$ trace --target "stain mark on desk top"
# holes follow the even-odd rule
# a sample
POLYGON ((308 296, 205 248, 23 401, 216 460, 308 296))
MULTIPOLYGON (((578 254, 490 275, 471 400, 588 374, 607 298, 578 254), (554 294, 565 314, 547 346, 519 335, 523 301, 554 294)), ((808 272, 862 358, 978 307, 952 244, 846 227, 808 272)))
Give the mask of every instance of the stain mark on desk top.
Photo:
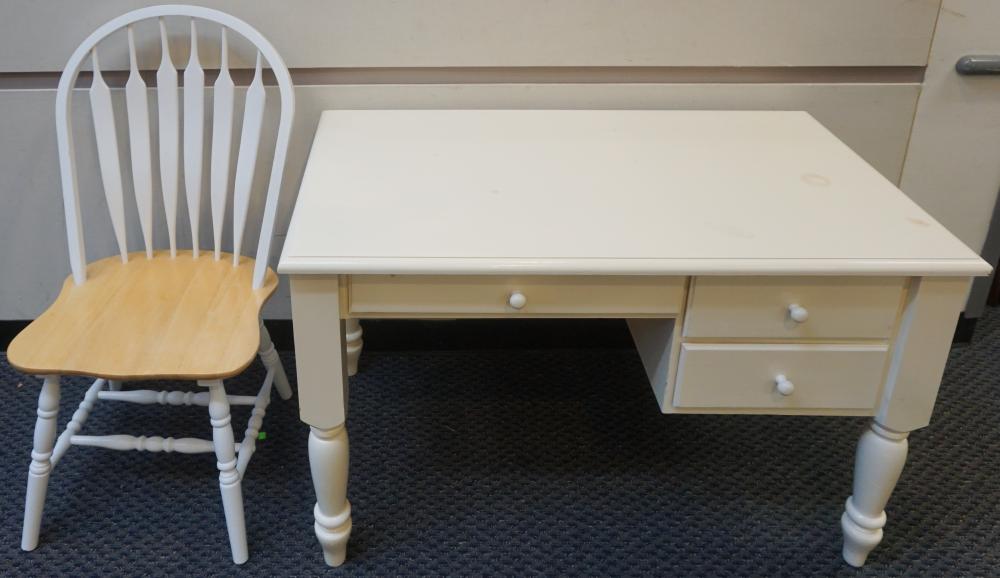
POLYGON ((801 178, 802 181, 807 184, 819 187, 828 187, 831 183, 831 179, 823 175, 812 173, 804 173, 801 178))

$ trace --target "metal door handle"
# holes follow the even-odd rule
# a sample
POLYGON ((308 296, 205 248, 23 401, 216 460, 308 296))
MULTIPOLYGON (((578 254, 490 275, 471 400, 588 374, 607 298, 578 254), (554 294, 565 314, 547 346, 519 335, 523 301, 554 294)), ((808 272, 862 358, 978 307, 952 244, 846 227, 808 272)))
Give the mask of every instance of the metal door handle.
POLYGON ((960 58, 956 63, 955 67, 957 72, 962 75, 985 75, 1000 74, 1000 55, 967 55, 960 58))

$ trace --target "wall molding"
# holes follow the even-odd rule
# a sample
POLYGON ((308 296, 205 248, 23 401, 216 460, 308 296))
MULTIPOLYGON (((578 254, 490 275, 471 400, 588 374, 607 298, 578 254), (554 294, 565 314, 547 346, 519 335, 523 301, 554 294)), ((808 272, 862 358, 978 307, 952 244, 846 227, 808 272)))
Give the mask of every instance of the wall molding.
MULTIPOLYGON (((924 66, 876 66, 720 67, 625 66, 603 67, 389 67, 367 68, 299 68, 290 70, 294 83, 298 86, 405 84, 741 84, 839 84, 843 83, 918 84, 923 82, 925 70, 924 66)), ((0 90, 56 89, 60 72, 0 72, 0 90)), ((103 71, 104 80, 112 87, 123 87, 128 78, 128 71, 103 71)), ((236 84, 246 86, 252 78, 252 69, 233 69, 231 73, 236 84)), ((80 73, 77 88, 90 87, 91 75, 85 71, 80 73)), ((148 86, 156 86, 155 70, 145 70, 143 77, 148 86)), ((218 74, 218 70, 206 70, 206 82, 210 85, 218 74)), ((275 85, 273 76, 267 71, 265 84, 275 85)))

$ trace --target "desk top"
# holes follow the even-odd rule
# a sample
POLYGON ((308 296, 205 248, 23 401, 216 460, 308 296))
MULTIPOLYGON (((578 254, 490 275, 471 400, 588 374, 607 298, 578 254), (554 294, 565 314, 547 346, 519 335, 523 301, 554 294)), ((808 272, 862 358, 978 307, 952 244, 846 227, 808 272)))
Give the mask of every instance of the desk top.
POLYGON ((984 275, 989 266, 806 112, 745 111, 389 110, 325 111, 320 120, 279 265, 281 273, 540 274, 810 274, 984 275))

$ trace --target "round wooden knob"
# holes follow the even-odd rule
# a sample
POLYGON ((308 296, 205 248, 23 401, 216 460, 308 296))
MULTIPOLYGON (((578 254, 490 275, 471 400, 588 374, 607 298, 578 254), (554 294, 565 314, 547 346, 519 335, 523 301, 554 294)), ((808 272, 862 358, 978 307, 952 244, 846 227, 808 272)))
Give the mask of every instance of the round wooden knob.
POLYGON ((522 292, 516 291, 509 296, 508 301, 509 306, 515 309, 519 310, 526 306, 527 300, 526 296, 522 292))
POLYGON ((794 385, 784 374, 780 374, 775 377, 776 388, 779 393, 784 396, 790 396, 794 391, 794 385))
POLYGON ((788 308, 789 315, 791 319, 797 323, 803 323, 808 319, 809 315, 808 310, 798 304, 791 304, 788 308))

